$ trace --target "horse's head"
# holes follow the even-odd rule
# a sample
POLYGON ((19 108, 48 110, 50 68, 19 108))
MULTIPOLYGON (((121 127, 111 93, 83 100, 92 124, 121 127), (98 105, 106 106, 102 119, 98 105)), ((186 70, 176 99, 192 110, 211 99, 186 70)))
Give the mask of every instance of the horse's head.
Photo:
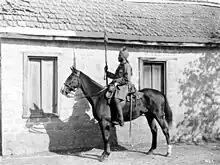
POLYGON ((69 97, 70 97, 71 93, 77 91, 75 90, 81 86, 80 81, 80 70, 79 72, 76 68, 72 67, 70 68, 72 72, 66 80, 63 87, 61 89, 61 93, 66 96, 69 97))

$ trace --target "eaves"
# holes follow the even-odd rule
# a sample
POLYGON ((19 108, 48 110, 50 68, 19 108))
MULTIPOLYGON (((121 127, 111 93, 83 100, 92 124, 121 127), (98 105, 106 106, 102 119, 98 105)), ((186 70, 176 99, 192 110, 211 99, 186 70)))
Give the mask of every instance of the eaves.
MULTIPOLYGON (((0 38, 15 39, 35 40, 56 41, 81 42, 91 42, 104 43, 104 33, 98 32, 88 32, 56 30, 46 29, 32 28, 10 27, 6 27, 4 28, 0 28, 0 38)), ((130 35, 126 35, 111 33, 107 33, 108 41, 109 44, 118 44, 137 45, 162 46, 195 47, 220 47, 220 39, 214 39, 191 37, 177 37, 155 36, 146 36, 130 35)))

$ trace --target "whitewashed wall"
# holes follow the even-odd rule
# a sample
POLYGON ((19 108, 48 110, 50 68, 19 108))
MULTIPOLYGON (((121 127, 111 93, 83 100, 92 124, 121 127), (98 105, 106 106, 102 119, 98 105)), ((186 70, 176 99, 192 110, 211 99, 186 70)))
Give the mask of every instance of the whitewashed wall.
MULTIPOLYGON (((38 53, 58 54, 58 64, 59 62, 58 71, 59 77, 58 86, 60 87, 63 83, 70 72, 69 66, 73 64, 73 53, 72 49, 68 48, 61 48, 53 47, 24 45, 6 44, 2 44, 1 48, 2 56, 2 96, 2 124, 3 148, 3 155, 15 154, 36 152, 37 151, 48 150, 49 138, 47 134, 46 135, 46 130, 42 130, 42 134, 37 135, 28 131, 30 130, 26 128, 27 120, 22 118, 23 108, 23 53, 38 53)), ((59 94, 58 97, 58 106, 61 120, 66 118, 71 115, 72 111, 73 100, 67 99, 63 96, 59 94)))
MULTIPOLYGON (((39 53, 39 52, 59 54, 58 59, 58 88, 60 88, 67 77, 71 73, 69 67, 73 65, 75 59, 76 68, 82 71, 100 84, 105 85, 104 74, 104 68, 105 62, 104 50, 102 46, 90 45, 83 45, 83 46, 71 44, 67 45, 52 44, 48 45, 47 44, 37 45, 33 42, 29 43, 23 42, 22 44, 10 43, 1 45, 2 63, 2 133, 3 155, 24 154, 59 149, 68 149, 88 147, 93 147, 96 145, 102 145, 101 133, 97 124, 92 115, 90 106, 85 99, 76 101, 65 97, 59 93, 58 97, 59 119, 31 120, 22 118, 23 106, 23 52, 39 53), (41 131, 39 132, 33 132, 33 128, 41 131)), ((156 47, 141 49, 128 47, 130 54, 128 59, 133 69, 133 74, 132 81, 138 89, 139 83, 138 58, 156 57, 156 60, 163 61, 167 61, 167 97, 173 111, 174 117, 174 125, 170 136, 174 136, 176 132, 175 124, 182 120, 185 111, 184 107, 180 107, 179 104, 182 98, 179 92, 179 86, 178 79, 183 78, 182 74, 183 70, 188 67, 188 63, 201 56, 204 50, 196 49, 192 51, 181 49, 165 49, 156 47)), ((113 140, 120 144, 131 144, 136 145, 144 143, 150 144, 151 140, 151 134, 145 117, 141 117, 132 122, 132 138, 129 138, 129 125, 127 122, 124 127, 116 127, 117 129, 113 131, 113 140)), ((111 47, 108 51, 108 62, 109 70, 114 72, 118 64, 117 58, 119 47, 111 47)), ((165 139, 160 128, 158 139, 159 143, 164 143, 165 139)))

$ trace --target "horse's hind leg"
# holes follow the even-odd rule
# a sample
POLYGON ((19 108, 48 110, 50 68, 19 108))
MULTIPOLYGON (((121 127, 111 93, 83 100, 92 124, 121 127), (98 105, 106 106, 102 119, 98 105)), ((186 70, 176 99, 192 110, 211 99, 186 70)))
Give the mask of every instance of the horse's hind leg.
POLYGON ((105 161, 103 160, 107 159, 110 154, 110 141, 109 143, 110 135, 110 127, 111 127, 109 122, 103 119, 103 121, 102 119, 99 123, 101 130, 104 143, 104 151, 101 156, 100 161, 105 161))
POLYGON ((158 122, 164 134, 166 139, 168 149, 167 147, 167 155, 165 156, 171 156, 172 152, 172 147, 170 143, 170 139, 169 128, 167 123, 165 119, 165 116, 161 115, 163 116, 160 116, 156 115, 156 119, 158 122))
POLYGON ((145 115, 147 119, 152 135, 152 142, 151 147, 147 153, 148 154, 152 154, 153 152, 157 147, 157 128, 156 123, 154 119, 154 115, 150 113, 145 113, 145 115))

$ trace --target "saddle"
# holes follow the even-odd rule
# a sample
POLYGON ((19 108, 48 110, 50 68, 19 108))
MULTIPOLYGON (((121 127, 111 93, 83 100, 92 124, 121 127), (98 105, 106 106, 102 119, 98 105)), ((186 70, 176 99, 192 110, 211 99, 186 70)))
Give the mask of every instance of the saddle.
MULTIPOLYGON (((134 85, 133 84, 129 84, 129 89, 126 97, 126 101, 130 102, 131 100, 131 98, 137 99, 137 91, 134 85)), ((109 84, 106 92, 105 96, 108 101, 109 105, 110 103, 110 102, 112 98, 117 87, 118 86, 116 86, 113 84, 109 84)))
MULTIPOLYGON (((129 89, 126 98, 127 105, 126 103, 124 109, 129 109, 130 116, 130 120, 132 117, 132 113, 133 111, 140 112, 142 113, 147 111, 147 110, 143 103, 143 97, 142 99, 143 93, 137 91, 137 90, 133 84, 131 84, 130 86, 129 84, 129 89)), ((106 91, 105 96, 107 100, 108 105, 110 105, 112 99, 116 90, 117 86, 116 86, 113 84, 109 84, 109 85, 106 91)))

